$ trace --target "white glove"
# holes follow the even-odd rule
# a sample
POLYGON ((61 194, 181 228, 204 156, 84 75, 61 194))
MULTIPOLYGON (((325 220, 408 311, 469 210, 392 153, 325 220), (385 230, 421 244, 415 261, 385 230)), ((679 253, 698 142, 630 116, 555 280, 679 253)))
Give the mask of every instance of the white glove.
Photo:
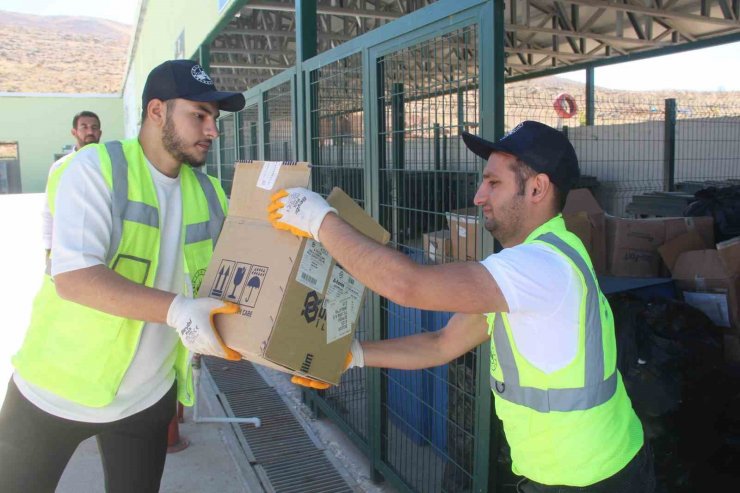
POLYGON ((207 355, 212 355, 231 360, 241 360, 241 354, 226 346, 215 328, 214 319, 215 314, 230 314, 239 312, 239 305, 210 298, 191 298, 178 294, 171 303, 167 316, 167 324, 176 329, 180 338, 185 346, 192 352, 207 355))
POLYGON ((319 235, 319 229, 326 215, 330 212, 337 213, 336 209, 332 207, 318 194, 304 188, 292 188, 285 190, 281 190, 273 195, 269 207, 268 205, 269 220, 275 228, 289 231, 298 236, 308 237, 320 242, 319 235))
POLYGON ((353 339, 350 348, 350 353, 352 357, 350 362, 347 367, 347 369, 358 367, 364 367, 364 352, 362 347, 360 343, 357 339, 353 339))
MULTIPOLYGON (((358 340, 353 339, 350 350, 345 359, 345 366, 344 371, 352 368, 364 366, 364 352, 358 340)), ((298 385, 319 390, 324 390, 330 387, 330 384, 313 379, 312 378, 295 375, 291 379, 291 383, 298 385)))

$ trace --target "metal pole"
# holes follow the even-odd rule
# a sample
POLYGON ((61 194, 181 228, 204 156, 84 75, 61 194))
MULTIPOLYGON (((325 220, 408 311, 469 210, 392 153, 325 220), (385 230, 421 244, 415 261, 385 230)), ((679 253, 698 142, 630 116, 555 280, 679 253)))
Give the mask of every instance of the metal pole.
POLYGON ((404 87, 403 83, 393 83, 391 97, 391 126, 392 163, 393 171, 391 172, 392 180, 390 203, 393 217, 392 222, 392 235, 396 235, 395 242, 400 244, 406 240, 405 232, 406 224, 402 224, 399 209, 401 206, 401 199, 402 193, 401 189, 403 181, 401 171, 405 168, 404 163, 405 152, 404 145, 405 116, 404 105, 404 87))
POLYGON ((296 36, 296 75, 294 83, 294 107, 296 111, 294 128, 296 132, 297 160, 307 160, 307 139, 311 138, 307 134, 307 125, 306 90, 309 89, 302 66, 303 62, 317 55, 317 0, 296 0, 295 4, 296 36))
POLYGON ((674 191, 675 187, 675 170, 676 120, 676 99, 665 99, 664 157, 663 180, 663 191, 674 191))
POLYGON ((217 417, 212 416, 202 417, 199 414, 199 408, 198 404, 199 400, 197 395, 199 388, 201 368, 201 360, 200 355, 194 355, 192 363, 195 395, 193 413, 193 421, 196 423, 229 423, 252 424, 256 427, 261 427, 261 422, 260 418, 243 418, 223 416, 217 417))
POLYGON ((595 123, 595 69, 592 65, 586 68, 586 99, 585 103, 586 107, 586 126, 593 126, 595 123))

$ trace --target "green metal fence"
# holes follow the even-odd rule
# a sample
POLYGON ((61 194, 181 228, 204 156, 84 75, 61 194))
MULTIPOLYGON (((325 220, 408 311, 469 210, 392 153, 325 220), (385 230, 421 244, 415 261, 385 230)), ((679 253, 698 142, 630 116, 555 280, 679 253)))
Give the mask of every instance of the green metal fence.
MULTIPOLYGON (((430 256, 427 234, 449 229, 449 221, 468 220, 453 238, 456 256, 479 258, 492 250, 492 242, 483 240, 476 212, 469 212, 481 169, 479 160, 465 149, 459 137, 462 129, 494 136, 493 125, 481 123, 482 98, 483 77, 480 71, 482 46, 492 46, 493 3, 483 0, 438 3, 303 62, 299 70, 289 70, 245 92, 247 106, 241 112, 220 118, 216 164, 209 156, 207 171, 220 178, 229 193, 234 161, 244 159, 285 160, 305 159, 313 163, 312 187, 324 196, 338 185, 360 203, 392 233, 391 245, 421 263, 453 261, 452 255, 441 250, 430 256), (305 124, 299 124, 298 100, 305 101, 305 124), (301 138, 307 143, 305 153, 300 148, 301 138)), ((487 387, 488 347, 481 347, 442 367, 410 372, 356 368, 346 373, 340 386, 321 392, 306 392, 306 400, 316 412, 335 421, 370 456, 376 478, 381 475, 402 491, 486 491, 489 477, 490 391, 487 387)), ((360 340, 393 337, 442 328, 451 314, 405 308, 373 295, 368 297, 356 335, 360 340)))
MULTIPOLYGON (((528 81, 504 87, 502 73, 497 73, 495 41, 503 38, 503 2, 492 0, 441 1, 316 56, 245 92, 247 106, 241 112, 221 118, 218 146, 209 156, 207 169, 230 190, 235 159, 302 160, 312 162, 312 189, 326 196, 335 185, 341 187, 392 233, 390 246, 421 263, 479 259, 493 252, 493 240, 482 228, 472 202, 482 168, 480 160, 467 151, 459 137, 464 130, 492 139, 522 120, 535 119, 566 129, 578 152, 584 171, 608 212, 622 212, 631 195, 663 185, 667 129, 665 101, 622 100, 598 93, 592 110, 596 125, 586 125, 585 94, 571 91, 579 110, 570 118, 557 117, 552 100, 566 89, 534 87, 528 81)), ((334 421, 370 458, 375 478, 383 477, 399 490, 425 492, 513 491, 496 477, 511 464, 498 464, 498 422, 491 414, 491 394, 488 385, 489 346, 483 345, 445 366, 419 371, 352 369, 345 374, 341 385, 321 392, 305 391, 306 401, 315 412, 334 421)), ((676 112, 674 179, 738 178, 740 118, 736 107, 723 115, 676 112), (706 157, 705 146, 712 149, 709 166, 697 166, 697 154, 706 157)), ((441 329, 451 314, 402 307, 375 295, 368 296, 357 332, 358 339, 379 339, 441 329)))

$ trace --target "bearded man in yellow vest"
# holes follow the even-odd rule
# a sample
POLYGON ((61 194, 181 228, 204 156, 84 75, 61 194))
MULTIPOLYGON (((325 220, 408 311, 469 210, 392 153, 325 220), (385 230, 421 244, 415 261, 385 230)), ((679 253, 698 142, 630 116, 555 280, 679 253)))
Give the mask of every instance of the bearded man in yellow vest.
POLYGON ((102 459, 107 491, 158 492, 166 455, 168 425, 175 411, 177 399, 189 406, 194 399, 189 362, 191 351, 238 360, 239 354, 224 346, 212 323, 217 314, 235 313, 237 306, 208 298, 194 299, 228 208, 220 183, 199 171, 217 134, 218 110, 239 111, 245 106, 243 94, 218 91, 205 71, 191 60, 172 60, 153 68, 144 86, 142 125, 138 138, 88 145, 50 175, 47 196, 54 223, 50 269, 34 302, 30 325, 21 348, 13 358, 14 372, 0 416, 0 490, 4 492, 53 492, 68 461, 80 442, 96 435, 102 459))
MULTIPOLYGON (((510 447, 514 472, 523 476, 518 492, 585 492, 634 493, 654 491, 655 482, 651 453, 616 366, 616 344, 611 309, 599 287, 588 253, 579 239, 566 229, 561 213, 567 194, 580 176, 576 152, 564 134, 539 122, 525 121, 496 143, 465 133, 461 136, 470 150, 487 161, 473 202, 482 209, 486 229, 503 245, 503 250, 481 261, 425 265, 414 263, 408 256, 372 241, 344 222, 319 194, 298 187, 276 193, 269 209, 274 227, 319 240, 338 263, 369 288, 399 305, 456 313, 442 330, 382 341, 353 341, 350 365, 403 369, 418 369, 445 364, 490 339, 491 343, 490 377, 491 387, 510 447)), ((294 377, 294 383, 321 388, 321 383, 294 377)))

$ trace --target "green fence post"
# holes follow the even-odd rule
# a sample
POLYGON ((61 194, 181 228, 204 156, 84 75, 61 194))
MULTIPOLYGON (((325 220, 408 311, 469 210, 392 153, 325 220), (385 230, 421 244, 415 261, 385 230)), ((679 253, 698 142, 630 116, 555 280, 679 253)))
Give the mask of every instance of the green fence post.
MULTIPOLYGON (((492 0, 483 7, 481 14, 479 45, 480 60, 479 64, 480 78, 480 135, 487 139, 496 139, 504 135, 504 61, 505 32, 504 27, 504 0, 492 0)), ((476 351, 476 375, 477 379, 475 425, 476 434, 474 460, 473 492, 495 491, 496 478, 495 467, 498 459, 499 439, 497 427, 492 425, 496 418, 492 403, 493 398, 489 385, 490 363, 490 344, 482 344, 476 351)), ((482 228, 482 221, 479 221, 480 250, 483 256, 493 252, 495 248, 492 236, 482 228)), ((482 165, 480 171, 482 177, 482 165)))
POLYGON ((675 171, 676 137, 676 127, 677 111, 675 99, 670 98, 665 100, 664 144, 664 158, 663 181, 663 191, 674 191, 675 187, 675 171))
POLYGON ((585 103, 586 119, 585 124, 592 127, 595 123, 595 69, 592 65, 586 68, 586 99, 585 103))
POLYGON ((241 133, 242 131, 242 121, 243 115, 242 113, 244 110, 234 113, 234 134, 235 156, 236 160, 241 160, 246 159, 242 150, 243 138, 241 133))
POLYGON ((302 65, 304 61, 317 55, 317 0, 296 0, 295 4, 296 36, 296 76, 294 80, 294 107, 296 111, 294 122, 296 145, 296 160, 307 160, 307 137, 307 120, 306 97, 307 84, 302 65))
MULTIPOLYGON (((404 87, 403 83, 393 83, 391 97, 391 138, 393 166, 391 193, 391 204, 393 216, 391 230, 393 234, 398 234, 394 241, 397 243, 403 243, 407 240, 404 233, 406 225, 402 223, 399 211, 401 204, 402 191, 400 190, 402 186, 402 175, 401 170, 404 170, 405 144, 404 138, 405 124, 404 93, 404 87)), ((382 114, 379 118, 383 118, 382 114)))
POLYGON ((271 160, 270 135, 271 131, 270 112, 268 100, 269 90, 262 93, 261 104, 262 110, 263 132, 263 159, 267 161, 271 160))
MULTIPOLYGON (((382 62, 371 58, 369 50, 363 49, 363 99, 365 147, 364 154, 366 165, 364 170, 366 206, 373 217, 383 224, 383 220, 380 216, 380 170, 385 167, 386 153, 384 108, 380 98, 384 93, 384 71, 382 62)), ((385 480, 379 468, 383 461, 383 453, 386 444, 383 437, 387 436, 385 410, 382 404, 387 398, 386 386, 381 383, 382 379, 381 370, 377 368, 366 368, 368 395, 368 444, 370 451, 371 478, 375 483, 385 480)), ((379 340, 387 335, 385 309, 386 301, 376 294, 372 295, 373 302, 370 339, 379 340)))

